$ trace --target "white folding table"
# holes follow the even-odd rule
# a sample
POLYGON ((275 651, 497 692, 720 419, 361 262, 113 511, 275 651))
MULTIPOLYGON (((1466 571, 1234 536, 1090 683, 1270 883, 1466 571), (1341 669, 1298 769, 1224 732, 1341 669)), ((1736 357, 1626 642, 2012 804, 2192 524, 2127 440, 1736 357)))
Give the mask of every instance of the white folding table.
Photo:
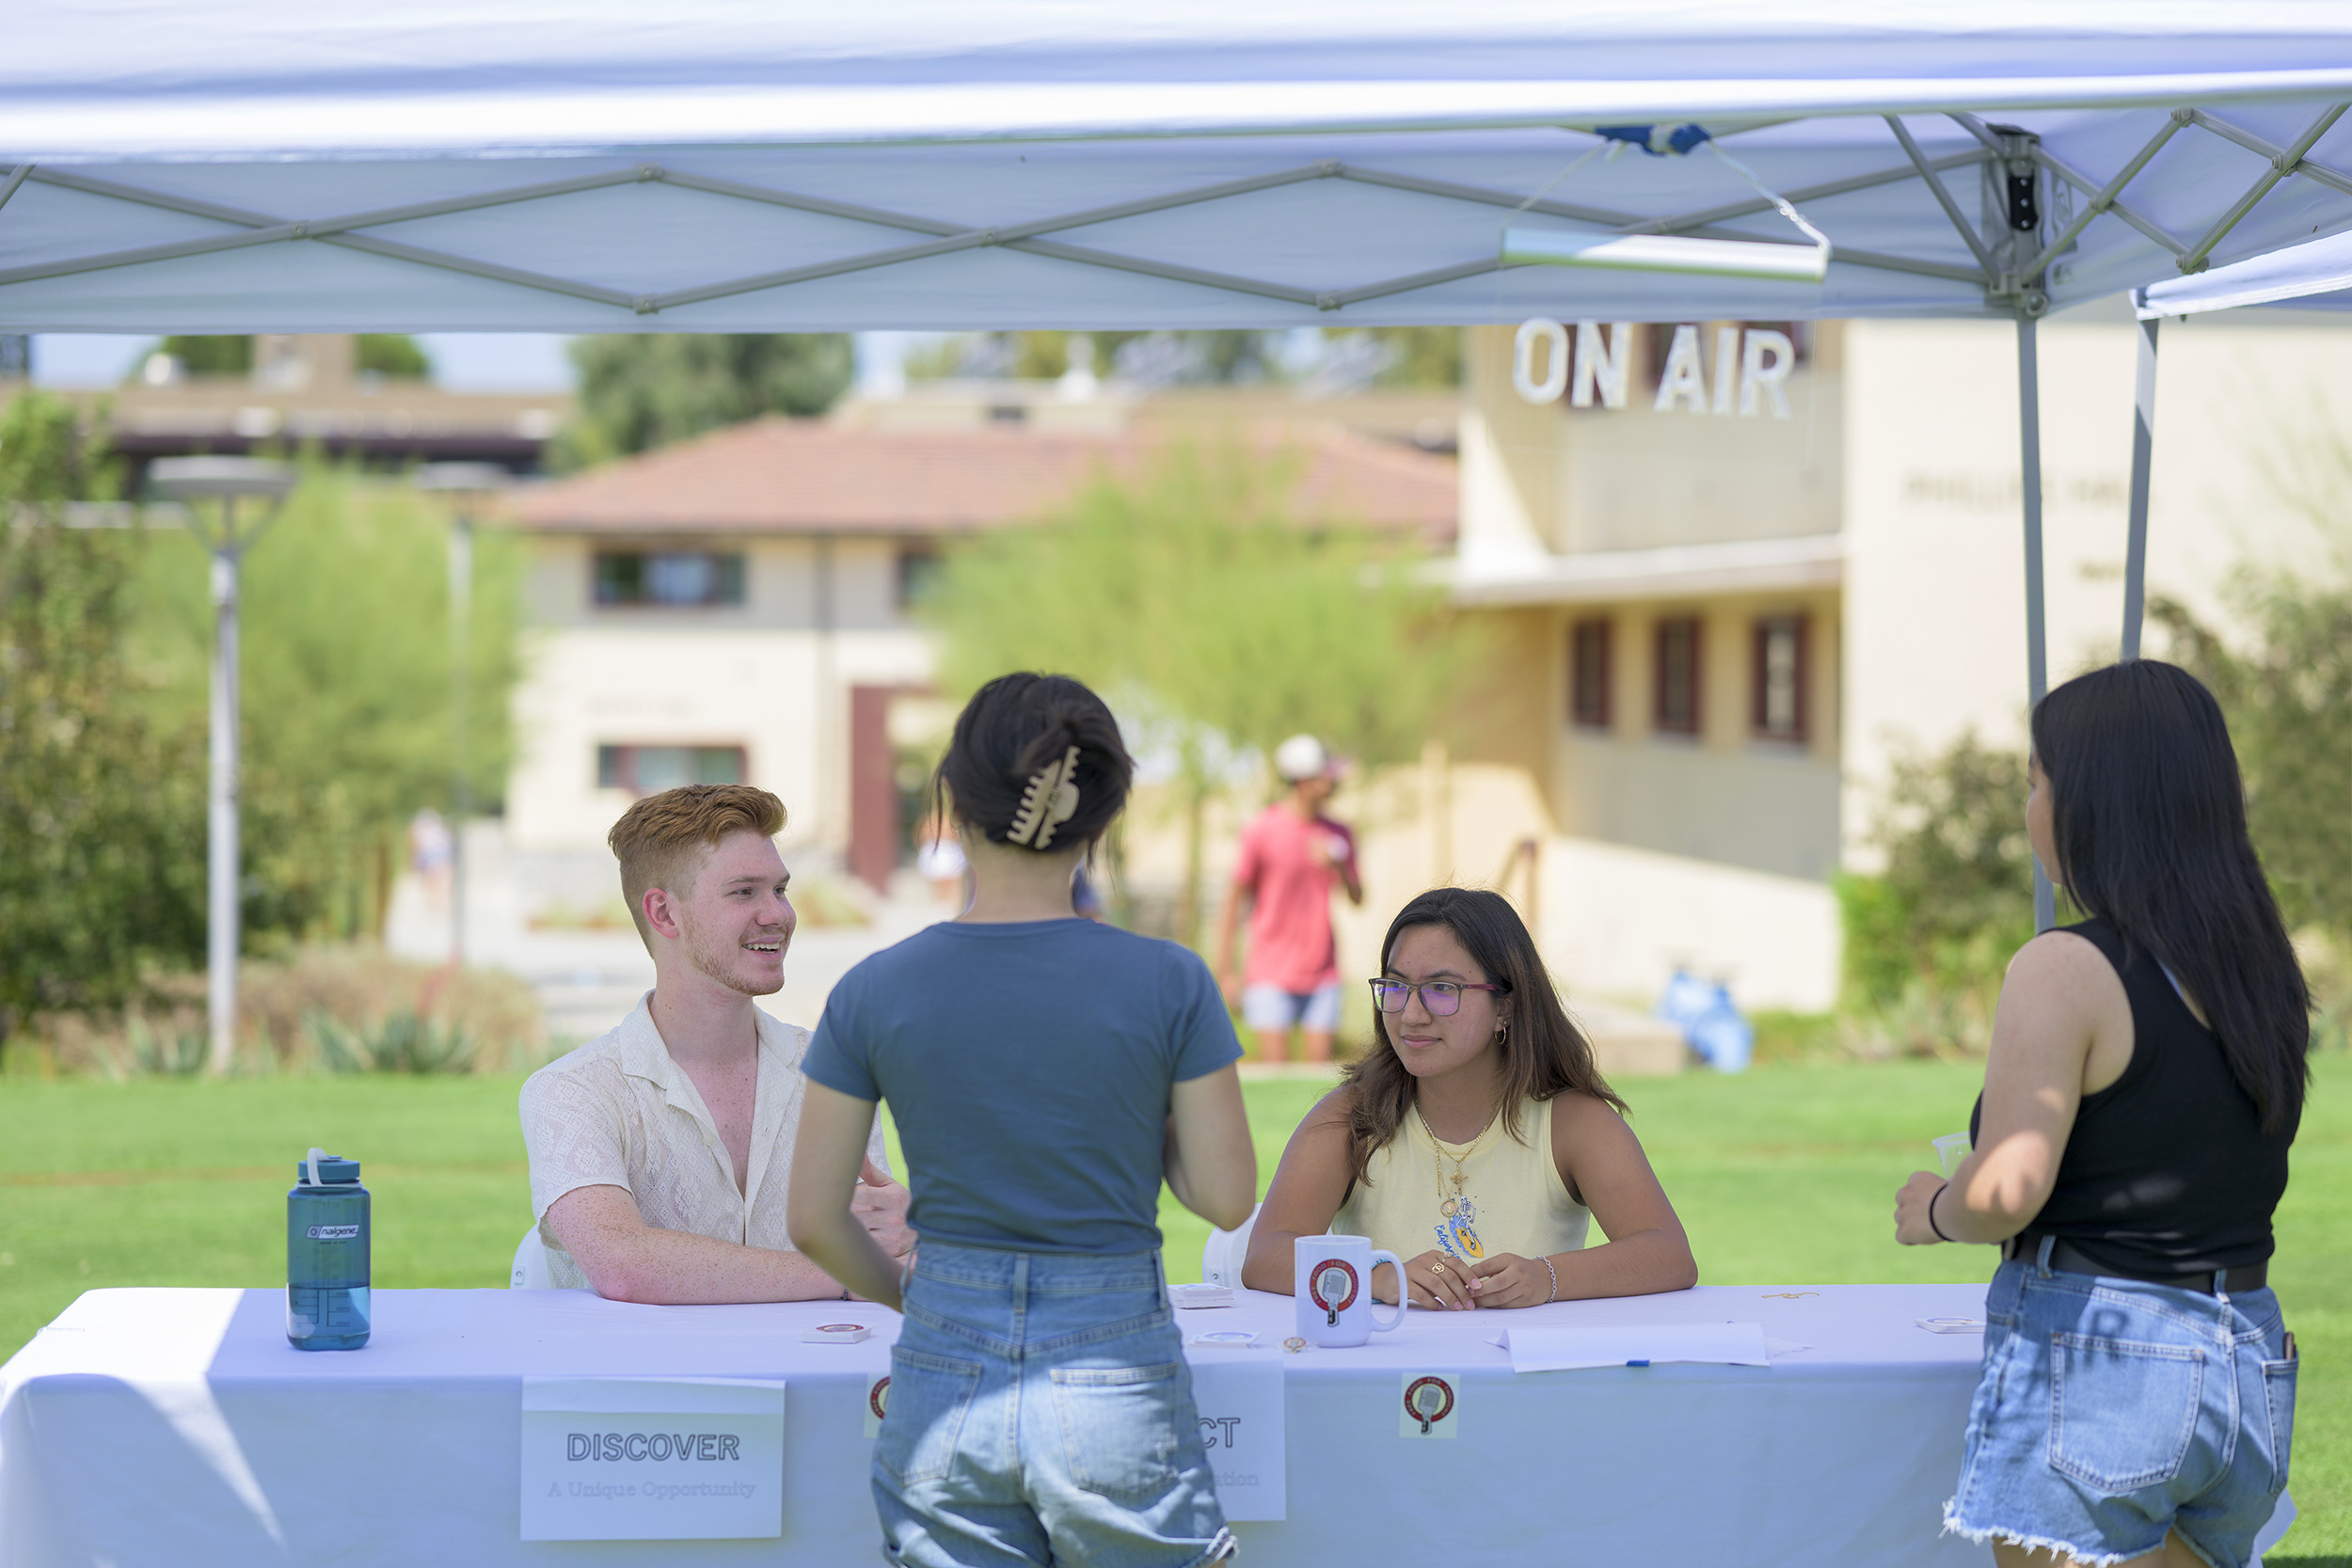
MULTIPOLYGON (((0 1370, 0 1568, 231 1564, 776 1563, 833 1567, 879 1560, 862 1406, 898 1323, 886 1309, 826 1303, 675 1308, 605 1302, 584 1291, 379 1291, 373 1343, 358 1353, 297 1353, 284 1342, 279 1291, 124 1289, 89 1291, 0 1370), (787 1385, 782 1541, 566 1544, 518 1540, 520 1400, 525 1376, 781 1378, 787 1385), (869 1323, 874 1338, 854 1346, 803 1344, 803 1328, 846 1318, 869 1323)), ((1422 1313, 1362 1349, 1283 1352, 1294 1313, 1289 1298, 1242 1291, 1236 1307, 1178 1313, 1187 1337, 1218 1328, 1258 1331, 1263 1350, 1192 1350, 1196 1363, 1254 1359, 1281 1368, 1287 1439, 1287 1518, 1237 1525, 1250 1564, 1569 1560, 1981 1565, 1985 1551, 1939 1535, 1939 1510, 1955 1479, 1979 1338, 1924 1331, 1915 1320, 1980 1316, 1981 1286, 1725 1287, 1521 1312, 1422 1313), (1513 1322, 1609 1323, 1757 1322, 1776 1344, 1770 1368, 1676 1365, 1516 1375, 1492 1337, 1513 1322), (1422 1372, 1442 1374, 1458 1393, 1454 1441, 1413 1441, 1399 1435, 1400 1385, 1422 1372)))

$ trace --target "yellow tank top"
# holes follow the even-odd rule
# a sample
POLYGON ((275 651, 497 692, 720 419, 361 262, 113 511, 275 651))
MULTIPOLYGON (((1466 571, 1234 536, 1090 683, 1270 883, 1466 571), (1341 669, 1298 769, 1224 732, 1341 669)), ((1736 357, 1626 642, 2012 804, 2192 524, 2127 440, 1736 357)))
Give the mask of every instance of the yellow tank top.
POLYGON ((1397 1134, 1368 1160, 1366 1181, 1359 1181, 1332 1222, 1333 1233, 1369 1235, 1375 1248, 1390 1250, 1407 1259, 1436 1248, 1469 1265, 1503 1253, 1532 1258, 1580 1250, 1586 1244, 1591 1210, 1571 1198, 1552 1156, 1552 1101, 1529 1100, 1521 1107, 1522 1142, 1506 1132, 1500 1115, 1470 1146, 1447 1146, 1442 1154, 1417 1114, 1408 1113, 1397 1134), (1458 1156, 1462 1179, 1458 1196, 1454 1179, 1458 1156))

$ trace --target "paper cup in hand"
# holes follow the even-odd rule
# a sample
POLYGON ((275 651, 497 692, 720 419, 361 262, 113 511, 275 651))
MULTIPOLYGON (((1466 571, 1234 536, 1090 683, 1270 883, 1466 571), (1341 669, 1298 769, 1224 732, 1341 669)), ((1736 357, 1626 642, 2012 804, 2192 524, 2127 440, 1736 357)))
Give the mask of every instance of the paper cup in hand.
POLYGON ((1317 1346, 1350 1347, 1367 1343, 1373 1332, 1392 1330, 1401 1324, 1406 1313, 1402 1290, 1391 1322, 1377 1322, 1371 1286, 1374 1264, 1383 1261, 1395 1267, 1401 1286, 1404 1279, 1403 1262, 1393 1252, 1374 1249, 1368 1237, 1341 1235, 1299 1237, 1295 1242, 1295 1296, 1298 1334, 1317 1346))
POLYGON ((1932 1139, 1932 1146, 1937 1152, 1942 1175, 1948 1180, 1956 1173, 1960 1165, 1972 1153, 1972 1139, 1968 1133, 1953 1133, 1932 1139))

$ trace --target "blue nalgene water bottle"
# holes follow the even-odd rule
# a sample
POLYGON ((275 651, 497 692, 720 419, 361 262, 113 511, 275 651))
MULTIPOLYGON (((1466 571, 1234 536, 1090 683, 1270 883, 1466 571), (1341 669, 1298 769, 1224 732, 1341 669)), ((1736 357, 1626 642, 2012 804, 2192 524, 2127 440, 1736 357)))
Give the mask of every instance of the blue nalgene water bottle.
POLYGON ((288 1194, 287 1336, 294 1346, 306 1351, 352 1350, 365 1346, 370 1335, 370 1195, 358 1182, 360 1166, 358 1161, 329 1156, 314 1147, 297 1166, 298 1183, 288 1194))

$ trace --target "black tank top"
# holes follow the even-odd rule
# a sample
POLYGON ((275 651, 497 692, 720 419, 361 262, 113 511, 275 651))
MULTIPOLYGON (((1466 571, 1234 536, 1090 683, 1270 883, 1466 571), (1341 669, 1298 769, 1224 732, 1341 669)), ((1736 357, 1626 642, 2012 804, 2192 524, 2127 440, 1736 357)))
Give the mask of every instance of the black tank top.
MULTIPOLYGON (((2106 1267, 2136 1274, 2183 1274, 2232 1268, 2265 1260, 2273 1252, 2272 1216, 2288 1180, 2288 1152, 2298 1118, 2291 1117, 2278 1132, 2264 1133, 2255 1104, 2235 1081, 2217 1036, 2196 1020, 2152 953, 2132 945, 2104 918, 2063 928, 2095 944, 2120 974, 2129 1002, 2134 1032, 2131 1060, 2114 1085, 2081 1099, 2052 1194, 2029 1228, 2061 1237, 2106 1267)), ((1973 1142, 1981 1117, 1981 1094, 1970 1121, 1973 1142)))

